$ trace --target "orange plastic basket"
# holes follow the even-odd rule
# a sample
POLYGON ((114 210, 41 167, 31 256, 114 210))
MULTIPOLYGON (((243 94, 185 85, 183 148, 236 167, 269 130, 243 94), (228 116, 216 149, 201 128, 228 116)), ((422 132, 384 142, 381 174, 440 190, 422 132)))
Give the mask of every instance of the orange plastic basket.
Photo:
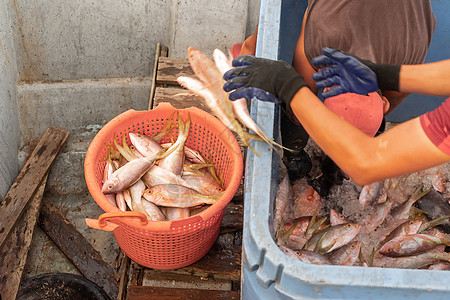
MULTIPOLYGON (((195 262, 204 256, 211 248, 218 235, 225 208, 235 194, 241 181, 243 172, 243 160, 240 148, 233 134, 217 118, 202 110, 194 107, 178 110, 167 103, 161 103, 156 109, 148 111, 140 111, 130 110, 121 114, 110 121, 100 130, 91 143, 87 152, 84 166, 86 183, 92 196, 97 203, 106 213, 102 214, 98 219, 86 219, 88 226, 107 231, 112 231, 120 247, 132 260, 146 267, 158 269, 172 269, 184 267, 195 262), (221 198, 214 204, 199 214, 184 219, 172 221, 148 221, 143 213, 136 212, 122 212, 108 201, 101 191, 103 169, 106 163, 103 159, 108 152, 105 143, 114 146, 113 138, 121 145, 124 134, 129 145, 128 132, 138 132, 142 134, 153 135, 159 132, 175 110, 179 112, 182 119, 186 121, 189 112, 191 119, 190 133, 186 142, 187 146, 198 151, 212 160, 218 173, 222 176, 225 191, 221 198)), ((168 142, 170 137, 166 136, 161 142, 168 142)), ((177 129, 173 131, 175 137, 177 129)))

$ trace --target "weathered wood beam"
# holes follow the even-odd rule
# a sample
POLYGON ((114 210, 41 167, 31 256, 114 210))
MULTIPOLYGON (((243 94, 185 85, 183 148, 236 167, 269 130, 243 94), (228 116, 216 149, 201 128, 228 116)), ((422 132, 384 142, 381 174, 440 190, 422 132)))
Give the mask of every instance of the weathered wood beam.
POLYGON ((113 300, 118 296, 118 284, 119 276, 111 266, 104 261, 100 253, 92 247, 92 246, 80 232, 76 229, 74 225, 67 220, 51 200, 44 198, 42 205, 41 212, 38 224, 51 239, 62 251, 79 271, 88 279, 92 281, 102 288, 113 300))
POLYGON ((0 205, 0 216, 2 216, 2 220, 0 223, 0 250, 12 229, 23 214, 23 210, 35 193, 43 178, 53 161, 64 145, 69 135, 67 131, 53 127, 49 127, 46 132, 36 147, 31 156, 26 162, 19 174, 0 205))

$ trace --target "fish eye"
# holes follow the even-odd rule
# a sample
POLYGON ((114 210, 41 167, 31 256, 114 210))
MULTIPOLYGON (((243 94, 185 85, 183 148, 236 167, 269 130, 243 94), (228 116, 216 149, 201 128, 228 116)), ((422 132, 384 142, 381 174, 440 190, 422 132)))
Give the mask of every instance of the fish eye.
POLYGON ((108 185, 107 189, 111 190, 112 188, 113 190, 114 185, 110 184, 111 185, 108 185))
POLYGON ((353 244, 349 247, 352 249, 354 249, 356 247, 355 244, 353 244))
POLYGON ((132 150, 135 150, 135 148, 132 144, 129 148, 132 150))
POLYGON ((146 193, 150 195, 152 194, 152 191, 151 190, 147 190, 147 192, 146 193))
POLYGON ((309 195, 308 197, 307 195, 307 200, 312 200, 315 198, 311 195, 309 195))
POLYGON ((413 225, 414 223, 414 221, 409 221, 409 225, 413 225))
POLYGON ((346 227, 349 228, 352 226, 349 222, 347 225, 346 223, 346 227))
POLYGON ((340 219, 344 219, 344 217, 342 214, 340 215, 339 216, 340 219))
POLYGON ((388 253, 392 252, 392 250, 393 249, 389 248, 387 250, 388 253))
POLYGON ((445 179, 442 179, 441 183, 445 185, 447 182, 445 179))

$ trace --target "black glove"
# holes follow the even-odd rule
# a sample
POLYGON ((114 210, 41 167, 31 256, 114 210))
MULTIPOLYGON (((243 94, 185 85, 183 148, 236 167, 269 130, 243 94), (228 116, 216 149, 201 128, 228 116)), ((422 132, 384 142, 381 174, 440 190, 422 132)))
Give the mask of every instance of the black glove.
POLYGON ((275 103, 283 102, 289 106, 292 99, 299 89, 307 85, 302 76, 299 75, 292 66, 281 60, 277 61, 268 59, 254 57, 249 55, 236 57, 232 63, 235 68, 228 71, 223 76, 226 81, 223 88, 227 92, 233 91, 229 95, 229 100, 236 100, 241 98, 245 98, 249 100, 254 97, 262 101, 267 101, 275 103))
POLYGON ((324 78, 331 78, 339 67, 344 69, 348 68, 352 72, 348 71, 354 76, 353 79, 357 84, 357 80, 367 81, 367 76, 363 69, 357 65, 353 58, 360 62, 372 70, 376 74, 378 85, 381 90, 392 91, 399 91, 399 79, 400 65, 386 64, 376 64, 369 60, 362 59, 354 55, 340 51, 325 47, 322 50, 323 55, 317 57, 312 59, 311 63, 315 65, 331 65, 331 67, 326 67, 313 75, 313 79, 317 80, 321 80, 324 78))

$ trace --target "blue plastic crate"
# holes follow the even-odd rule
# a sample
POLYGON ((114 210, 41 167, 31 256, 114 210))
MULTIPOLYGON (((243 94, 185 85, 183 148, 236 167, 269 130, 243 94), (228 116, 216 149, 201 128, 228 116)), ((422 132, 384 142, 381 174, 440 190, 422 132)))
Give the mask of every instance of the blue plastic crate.
MULTIPOLYGON (((370 268, 326 265, 314 265, 292 260, 281 251, 274 242, 272 225, 274 201, 278 184, 279 158, 266 144, 258 142, 253 145, 260 156, 256 156, 249 150, 247 157, 244 196, 243 262, 241 291, 243 300, 270 299, 397 299, 450 299, 449 271, 370 268)), ((300 31, 298 16, 302 16, 308 1, 283 0, 262 0, 260 15, 257 50, 257 56, 292 61, 292 52, 279 52, 279 45, 295 42, 300 31), (299 24, 297 30, 283 31, 291 35, 279 36, 282 26, 296 27, 291 24, 299 24)), ((270 103, 253 100, 251 111, 252 116, 268 136, 277 139, 278 135, 279 112, 278 107, 270 103)), ((432 1, 440 31, 435 33, 431 47, 440 47, 435 40, 446 36, 446 55, 448 59, 449 26, 443 27, 443 23, 448 23, 448 1, 432 1)), ((280 47, 284 49, 293 47, 280 47)))

